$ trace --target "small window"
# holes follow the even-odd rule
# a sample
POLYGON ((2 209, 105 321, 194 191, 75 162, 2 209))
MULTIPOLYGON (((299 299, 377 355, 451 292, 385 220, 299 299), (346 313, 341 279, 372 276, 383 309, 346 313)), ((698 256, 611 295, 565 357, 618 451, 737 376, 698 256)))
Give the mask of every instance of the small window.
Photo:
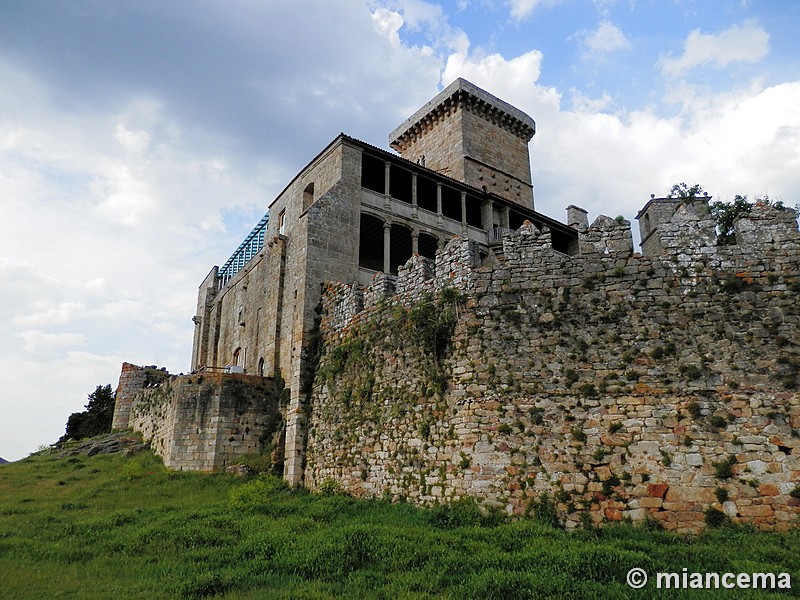
POLYGON ((278 220, 278 233, 281 235, 285 235, 285 209, 279 213, 278 220))
POLYGON ((240 365, 241 353, 241 348, 238 348, 234 351, 232 359, 232 364, 235 366, 242 366, 240 365))
POLYGON ((313 182, 307 185, 303 193, 303 213, 313 204, 314 200, 314 184, 313 182))

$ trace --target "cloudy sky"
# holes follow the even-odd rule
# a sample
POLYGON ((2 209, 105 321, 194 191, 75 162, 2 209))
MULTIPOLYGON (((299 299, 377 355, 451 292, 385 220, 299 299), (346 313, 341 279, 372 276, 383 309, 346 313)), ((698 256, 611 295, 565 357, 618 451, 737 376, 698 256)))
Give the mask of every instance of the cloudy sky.
POLYGON ((800 4, 793 0, 473 0, 440 3, 421 0, 139 0, 7 0, 0 3, 0 274, 5 287, 0 303, 0 456, 12 461, 61 436, 68 414, 80 410, 97 384, 116 383, 122 361, 166 366, 172 372, 188 371, 197 287, 212 266, 224 262, 290 178, 341 131, 384 148, 391 130, 454 78, 463 77, 529 113, 539 126, 531 148, 537 210, 562 220, 568 203, 631 220, 652 192, 661 196, 676 182, 699 183, 718 199, 766 194, 794 206, 800 199, 800 4))

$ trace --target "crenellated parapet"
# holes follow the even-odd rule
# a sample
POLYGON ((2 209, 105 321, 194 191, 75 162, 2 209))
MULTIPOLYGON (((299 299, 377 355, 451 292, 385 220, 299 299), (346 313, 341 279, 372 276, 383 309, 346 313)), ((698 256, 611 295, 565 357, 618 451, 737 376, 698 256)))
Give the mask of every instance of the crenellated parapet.
POLYGON ((744 247, 762 247, 773 244, 797 244, 800 240, 800 233, 795 215, 791 210, 781 209, 762 203, 756 203, 751 212, 734 223, 737 245, 744 247))
POLYGON ((655 234, 658 239, 661 253, 670 254, 697 254, 713 252, 705 249, 716 248, 717 244, 716 224, 708 212, 694 210, 691 205, 679 205, 673 216, 667 221, 661 224, 655 234))
POLYGON ((324 300, 327 330, 340 331, 360 312, 390 300, 409 306, 448 287, 470 294, 477 290, 496 289, 500 281, 515 280, 523 287, 546 288, 570 286, 590 278, 616 289, 664 288, 695 289, 701 283, 714 286, 733 278, 749 284, 776 280, 782 275, 792 286, 797 279, 800 256, 800 232, 792 212, 764 205, 757 206, 735 223, 738 244, 718 247, 715 222, 704 208, 706 201, 671 205, 672 215, 661 214, 657 228, 649 233, 649 249, 658 248, 658 254, 634 254, 630 221, 600 215, 591 224, 578 227, 578 253, 565 254, 554 249, 550 230, 545 226, 541 230, 527 220, 518 230, 505 233, 502 239, 502 259, 493 266, 482 266, 479 246, 473 241, 456 237, 437 253, 435 261, 416 254, 395 275, 377 273, 368 287, 330 284, 324 300))
POLYGON ((633 243, 629 221, 622 219, 612 219, 604 215, 599 215, 590 226, 579 231, 579 252, 584 255, 608 255, 614 257, 627 257, 633 253, 633 243))
POLYGON ((365 289, 363 294, 364 300, 364 308, 371 308, 383 300, 392 296, 395 294, 397 277, 391 274, 380 272, 374 276, 371 284, 365 289))

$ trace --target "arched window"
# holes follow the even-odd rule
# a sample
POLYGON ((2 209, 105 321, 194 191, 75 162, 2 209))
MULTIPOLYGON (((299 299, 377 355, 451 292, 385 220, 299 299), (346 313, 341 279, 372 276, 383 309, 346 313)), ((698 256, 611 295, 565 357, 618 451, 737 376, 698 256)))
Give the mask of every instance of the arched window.
POLYGON ((314 182, 308 184, 304 190, 303 195, 303 213, 313 204, 314 200, 314 182))
POLYGON ((265 362, 263 357, 261 357, 260 359, 259 357, 258 368, 258 375, 262 377, 264 376, 264 364, 265 362))
POLYGON ((418 252, 420 255, 430 259, 435 259, 436 252, 438 247, 438 240, 435 236, 425 233, 420 233, 418 240, 418 252))
POLYGON ((412 255, 412 243, 411 230, 404 226, 396 223, 391 224, 390 243, 390 273, 397 274, 399 265, 405 265, 412 255))
POLYGON ((383 253, 384 247, 383 221, 373 216, 362 213, 360 220, 359 263, 360 267, 376 271, 382 271, 384 267, 384 257, 383 253))
POLYGON ((240 365, 241 353, 241 346, 234 351, 232 359, 232 364, 235 366, 242 366, 240 365))

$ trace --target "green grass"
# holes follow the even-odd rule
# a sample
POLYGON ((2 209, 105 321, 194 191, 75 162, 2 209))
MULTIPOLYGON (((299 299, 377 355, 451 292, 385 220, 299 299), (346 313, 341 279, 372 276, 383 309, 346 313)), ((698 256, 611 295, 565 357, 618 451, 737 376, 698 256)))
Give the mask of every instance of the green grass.
POLYGON ((466 502, 452 509, 421 510, 408 505, 288 491, 278 479, 264 477, 247 480, 231 476, 168 472, 150 452, 130 458, 103 455, 63 459, 41 455, 0 467, 0 599, 76 598, 237 598, 410 598, 761 598, 766 592, 737 590, 658 591, 653 584, 638 592, 625 585, 625 574, 634 566, 654 571, 789 572, 796 587, 800 585, 800 534, 765 534, 742 528, 722 528, 692 539, 625 526, 569 533, 529 520, 505 523, 493 516, 482 515, 466 502))

